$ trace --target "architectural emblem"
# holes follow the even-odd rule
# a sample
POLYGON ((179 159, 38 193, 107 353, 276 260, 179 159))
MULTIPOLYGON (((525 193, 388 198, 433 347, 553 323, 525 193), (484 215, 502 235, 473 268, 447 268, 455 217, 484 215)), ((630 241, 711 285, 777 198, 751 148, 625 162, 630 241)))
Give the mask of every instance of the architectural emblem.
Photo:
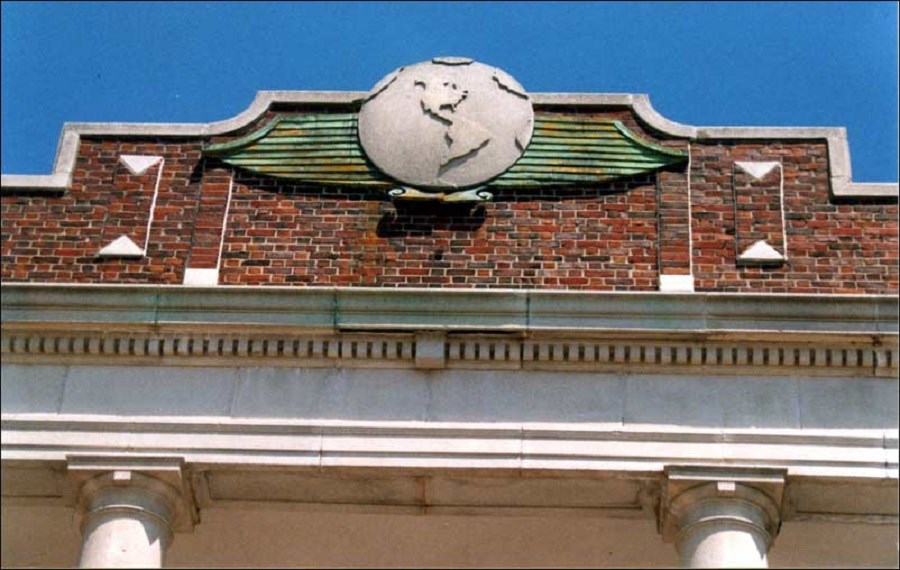
POLYGON ((637 94, 527 94, 504 73, 468 60, 445 58, 399 70, 371 92, 262 92, 242 114, 220 122, 196 124, 67 123, 52 175, 3 175, 0 181, 0 542, 0 567, 158 568, 163 567, 493 566, 684 567, 897 567, 900 384, 900 213, 897 184, 853 184, 845 128, 697 127, 667 121, 637 94))
POLYGON ((639 137, 617 120, 586 115, 533 110, 531 98, 511 76, 498 69, 464 58, 439 58, 399 69, 379 82, 359 103, 358 112, 277 115, 263 127, 239 139, 207 145, 203 154, 252 172, 316 185, 363 186, 385 190, 391 198, 464 202, 490 200, 494 188, 538 188, 594 185, 620 178, 652 172, 668 165, 687 161, 687 152, 661 146, 639 137))
POLYGON ((420 189, 458 189, 482 184, 504 172, 518 160, 531 140, 534 120, 530 98, 516 81, 503 71, 464 58, 436 58, 432 61, 401 68, 385 78, 375 86, 361 107, 358 123, 360 141, 367 156, 379 169, 404 184, 420 189))

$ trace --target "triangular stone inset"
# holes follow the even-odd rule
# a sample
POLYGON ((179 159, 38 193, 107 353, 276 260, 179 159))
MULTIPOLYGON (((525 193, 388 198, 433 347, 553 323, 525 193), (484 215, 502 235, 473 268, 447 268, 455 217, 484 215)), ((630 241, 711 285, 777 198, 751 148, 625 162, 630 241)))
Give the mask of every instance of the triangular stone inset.
POLYGON ((781 163, 773 161, 768 161, 766 162, 735 162, 736 165, 759 181, 781 163))
POLYGON ((744 261, 750 260, 755 261, 783 261, 784 257, 777 251, 763 240, 759 240, 753 244, 737 257, 738 259, 744 261))
POLYGON ((123 235, 118 238, 104 247, 98 252, 98 256, 105 257, 144 257, 144 251, 133 242, 129 237, 123 235))
POLYGON ((163 158, 160 156, 138 155, 120 155, 120 160, 128 169, 133 175, 141 175, 149 168, 159 162, 163 158))

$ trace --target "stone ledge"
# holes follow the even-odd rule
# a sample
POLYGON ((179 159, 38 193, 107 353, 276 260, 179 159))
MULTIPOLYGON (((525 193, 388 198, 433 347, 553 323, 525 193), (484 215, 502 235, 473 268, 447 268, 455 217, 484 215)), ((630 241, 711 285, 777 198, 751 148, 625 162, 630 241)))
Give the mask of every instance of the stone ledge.
POLYGON ((111 325, 134 328, 174 326, 179 330, 242 327, 242 331, 275 330, 319 332, 386 331, 466 331, 472 333, 517 333, 550 332, 586 334, 611 333, 621 334, 663 332, 705 336, 722 335, 776 334, 789 339, 791 334, 896 335, 900 329, 897 321, 898 297, 893 295, 787 295, 735 293, 586 292, 539 290, 504 290, 283 287, 210 287, 5 283, 0 288, 3 326, 35 329, 79 323, 109 330, 111 325))

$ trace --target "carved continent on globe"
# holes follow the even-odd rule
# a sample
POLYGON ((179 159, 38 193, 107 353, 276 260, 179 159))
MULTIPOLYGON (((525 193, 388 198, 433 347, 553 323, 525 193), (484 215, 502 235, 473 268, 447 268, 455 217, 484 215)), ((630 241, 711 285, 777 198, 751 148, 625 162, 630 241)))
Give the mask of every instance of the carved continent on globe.
POLYGON ((358 126, 360 142, 368 158, 384 173, 405 184, 424 190, 439 190, 465 188, 480 185, 503 173, 517 161, 531 140, 534 118, 530 97, 513 78, 501 70, 465 58, 435 58, 430 61, 400 68, 380 81, 367 96, 359 113, 358 126))

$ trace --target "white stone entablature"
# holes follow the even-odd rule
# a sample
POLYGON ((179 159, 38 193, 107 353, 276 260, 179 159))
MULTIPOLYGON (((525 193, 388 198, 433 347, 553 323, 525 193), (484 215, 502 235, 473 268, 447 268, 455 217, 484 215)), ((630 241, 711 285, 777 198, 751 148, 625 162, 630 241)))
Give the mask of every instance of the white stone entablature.
POLYGON ((378 516, 586 518, 657 522, 661 533, 679 523, 684 530, 673 539, 685 565, 762 564, 777 538, 770 522, 896 526, 898 465, 898 299, 890 295, 784 295, 567 292, 562 291, 257 287, 204 287, 3 283, 2 288, 2 441, 4 506, 11 509, 77 508, 84 512, 81 555, 84 564, 106 563, 111 548, 127 548, 130 560, 159 566, 171 540, 203 522, 204 512, 257 511, 290 507, 292 512, 378 516), (766 501, 746 506, 764 484, 740 473, 783 473, 775 515, 766 501), (158 541, 147 542, 140 525, 157 527, 158 541), (702 489, 720 489, 714 501, 702 489))
MULTIPOLYGON (((790 490, 849 478, 878 494, 897 492, 897 298, 892 296, 835 296, 829 299, 786 295, 564 293, 547 291, 378 290, 329 288, 272 288, 7 284, 3 285, 4 460, 16 465, 57 465, 79 454, 173 455, 208 478, 257 465, 292 469, 461 470, 476 478, 492 474, 615 474, 655 487, 670 464, 786 468, 790 490)), ((829 493, 835 504, 806 511, 801 499, 795 512, 895 520, 896 510, 853 509, 858 487, 842 487, 849 495, 829 493)))

